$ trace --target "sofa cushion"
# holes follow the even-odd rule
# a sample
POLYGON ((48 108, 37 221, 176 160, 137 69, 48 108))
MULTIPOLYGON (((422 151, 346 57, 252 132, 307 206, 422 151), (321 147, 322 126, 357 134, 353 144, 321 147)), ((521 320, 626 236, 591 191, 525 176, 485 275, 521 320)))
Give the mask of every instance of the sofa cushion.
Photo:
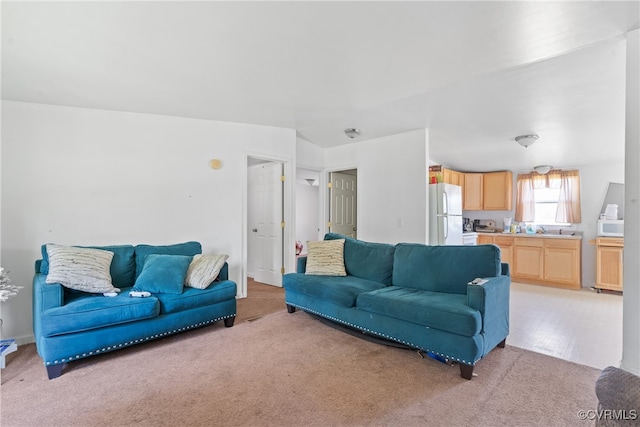
POLYGON ((70 294, 64 306, 49 309, 44 312, 40 324, 43 336, 52 336, 79 332, 155 317, 159 312, 159 302, 155 297, 141 298, 130 298, 127 292, 123 292, 115 297, 105 297, 101 295, 79 294, 70 294))
POLYGON ((482 322, 480 312, 466 305, 466 296, 462 295, 426 291, 413 288, 406 288, 395 286, 390 286, 381 289, 365 293, 358 296, 356 306, 360 310, 384 315, 405 321, 448 332, 470 337, 480 332, 482 322))
POLYGON ((206 289, 213 281, 217 279, 222 268, 229 256, 225 254, 209 254, 205 255, 199 254, 193 257, 188 269, 185 281, 185 286, 200 289, 206 289))
POLYGON ((338 239, 327 241, 311 241, 307 242, 308 255, 307 256, 307 262, 305 274, 312 275, 341 276, 346 276, 346 272, 344 262, 344 239, 338 239))
POLYGON ((187 270, 192 259, 192 256, 178 255, 171 255, 151 254, 146 256, 144 265, 142 271, 136 280, 134 288, 135 291, 146 291, 152 293, 161 293, 178 294, 182 293, 187 270))
POLYGON ((344 250, 344 262, 347 274, 361 278, 370 280, 382 283, 390 286, 392 277, 395 247, 393 245, 382 243, 371 243, 347 237, 334 233, 326 233, 325 240, 345 239, 344 250))
POLYGON ((113 252, 94 249, 48 244, 47 249, 49 260, 49 273, 46 278, 47 284, 59 283, 67 288, 90 293, 101 293, 118 291, 112 284, 110 272, 110 267, 113 256, 113 252))
POLYGON ((463 294, 467 293, 467 283, 478 277, 495 277, 501 275, 500 254, 499 248, 494 245, 462 246, 432 246, 420 244, 400 243, 396 245, 392 281, 394 286, 409 287, 430 291, 463 294))
POLYGON ((385 287, 383 284, 376 282, 352 276, 319 276, 307 275, 300 273, 290 273, 283 276, 283 285, 287 291, 292 291, 332 302, 332 303, 346 307, 354 307, 355 305, 357 296, 362 293, 385 287))
POLYGON ((192 241, 188 242, 164 246, 158 246, 142 244, 135 247, 136 267, 136 278, 139 276, 142 270, 146 256, 152 254, 177 255, 193 256, 202 252, 201 244, 199 242, 192 241))
MULTIPOLYGON (((109 246, 74 246, 76 247, 98 249, 113 252, 113 258, 111 262, 110 271, 113 286, 118 288, 129 287, 133 285, 135 278, 135 269, 134 246, 130 245, 113 245, 109 246)), ((46 248, 46 244, 41 246, 42 259, 39 272, 45 274, 49 274, 49 257, 46 248)))
POLYGON ((185 287, 181 294, 160 294, 154 295, 160 302, 160 314, 167 314, 210 305, 235 298, 237 293, 237 287, 234 281, 225 280, 225 281, 216 282, 204 289, 200 289, 185 287))

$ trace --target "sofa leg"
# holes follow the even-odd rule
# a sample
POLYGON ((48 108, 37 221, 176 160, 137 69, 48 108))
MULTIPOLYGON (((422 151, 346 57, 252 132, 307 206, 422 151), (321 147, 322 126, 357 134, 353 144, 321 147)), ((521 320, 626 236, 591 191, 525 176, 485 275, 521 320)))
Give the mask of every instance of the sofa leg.
POLYGON ((297 308, 291 305, 287 304, 287 309, 288 313, 295 313, 296 309, 297 308))
POLYGON ((461 364, 459 365, 460 369, 461 377, 465 379, 470 380, 472 379, 474 366, 472 365, 461 364))
POLYGON ((225 327, 231 327, 234 325, 235 317, 236 316, 232 316, 234 317, 226 318, 224 320, 225 327))
POLYGON ((51 365, 47 366, 46 367, 48 378, 49 380, 54 379, 60 376, 64 367, 67 364, 59 364, 55 365, 51 365))
POLYGON ((505 348, 506 344, 506 338, 502 340, 497 346, 497 347, 501 348, 505 348))

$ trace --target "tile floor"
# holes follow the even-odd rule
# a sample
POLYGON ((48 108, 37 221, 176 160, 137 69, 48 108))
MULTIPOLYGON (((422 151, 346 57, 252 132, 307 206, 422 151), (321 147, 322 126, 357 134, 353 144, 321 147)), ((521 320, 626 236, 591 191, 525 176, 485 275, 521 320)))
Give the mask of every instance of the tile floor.
POLYGON ((524 284, 513 282, 511 290, 510 321, 510 334, 507 340, 507 344, 517 347, 553 356, 600 369, 610 365, 619 366, 622 354, 622 298, 620 294, 604 292, 598 293, 590 289, 568 290, 537 285, 524 284))

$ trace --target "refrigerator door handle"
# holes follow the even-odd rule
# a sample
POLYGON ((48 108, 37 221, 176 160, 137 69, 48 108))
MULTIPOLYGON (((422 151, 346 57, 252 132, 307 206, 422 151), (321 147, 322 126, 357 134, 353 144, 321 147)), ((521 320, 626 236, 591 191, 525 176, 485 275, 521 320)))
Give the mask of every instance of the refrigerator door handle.
POLYGON ((443 194, 443 207, 442 211, 444 215, 448 214, 448 195, 446 191, 443 191, 442 196, 443 194))
POLYGON ((447 215, 443 215, 443 224, 444 238, 445 242, 448 238, 449 225, 448 222, 448 217, 447 215))

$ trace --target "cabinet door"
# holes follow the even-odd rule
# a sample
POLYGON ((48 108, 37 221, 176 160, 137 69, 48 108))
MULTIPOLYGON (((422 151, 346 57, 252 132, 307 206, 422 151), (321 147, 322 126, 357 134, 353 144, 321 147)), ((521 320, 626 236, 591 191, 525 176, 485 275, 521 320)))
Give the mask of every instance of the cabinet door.
POLYGON ((463 210, 483 210, 483 173, 464 173, 463 202, 463 210))
POLYGON ((501 253, 501 262, 510 264, 511 267, 513 260, 513 241, 514 241, 512 236, 495 236, 494 240, 496 245, 500 247, 501 253))
POLYGON ((543 239, 531 238, 516 238, 513 247, 513 276, 539 280, 543 280, 544 254, 543 239))
POLYGON ((573 288, 579 289, 581 286, 581 278, 580 247, 581 241, 575 240, 545 239, 544 264, 544 279, 551 282, 569 285, 573 288))
POLYGON ((492 235, 482 233, 478 233, 477 243, 478 245, 485 244, 493 244, 494 240, 492 235))
POLYGON ((597 246, 596 260, 597 270, 596 284, 597 288, 621 291, 623 290, 623 247, 605 246, 597 246))
POLYGON ((493 172, 485 173, 483 177, 483 206, 484 210, 512 210, 512 173, 508 171, 503 171, 501 172, 493 172))

